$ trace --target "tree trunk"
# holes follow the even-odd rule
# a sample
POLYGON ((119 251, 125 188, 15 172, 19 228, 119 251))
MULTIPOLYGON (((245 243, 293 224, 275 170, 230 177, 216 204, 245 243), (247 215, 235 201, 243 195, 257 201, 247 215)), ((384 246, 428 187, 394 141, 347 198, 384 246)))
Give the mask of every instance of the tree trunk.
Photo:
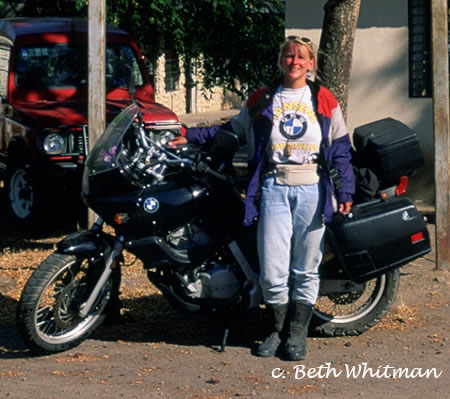
POLYGON ((339 102, 345 118, 347 117, 348 88, 352 64, 352 54, 354 41, 359 14, 361 0, 329 0, 325 6, 325 16, 323 22, 323 26, 319 49, 317 78, 319 82, 332 91, 339 102))

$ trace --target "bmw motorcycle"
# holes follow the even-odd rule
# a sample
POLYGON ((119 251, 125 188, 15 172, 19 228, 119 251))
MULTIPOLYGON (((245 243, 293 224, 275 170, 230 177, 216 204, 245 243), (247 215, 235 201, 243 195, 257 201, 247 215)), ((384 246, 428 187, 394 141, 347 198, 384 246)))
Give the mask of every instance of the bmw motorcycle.
MULTIPOLYGON (((125 249, 141 260, 150 280, 177 309, 190 313, 206 315, 223 313, 224 318, 246 311, 264 309, 258 278, 255 229, 242 226, 246 182, 245 175, 234 174, 214 154, 234 153, 236 145, 226 132, 218 133, 214 145, 219 151, 199 149, 188 145, 181 148, 170 148, 167 143, 181 131, 180 123, 143 126, 137 104, 133 103, 121 112, 107 128, 90 152, 86 161, 82 183, 82 196, 85 204, 99 216, 91 228, 74 232, 58 243, 55 251, 36 268, 23 290, 17 309, 17 326, 26 344, 36 353, 55 353, 75 347, 88 337, 104 320, 108 302, 118 291, 120 277, 118 272, 125 249)), ((325 336, 358 335, 374 326, 388 311, 395 299, 400 279, 399 268, 430 251, 430 240, 424 219, 410 200, 397 195, 400 188, 392 179, 401 181, 404 190, 405 176, 398 177, 390 170, 370 199, 355 205, 350 215, 338 216, 327 226, 325 252, 320 269, 320 296, 315 307, 311 328, 317 334, 325 336)), ((411 173, 417 161, 409 159, 396 174, 411 173)), ((225 327, 223 346, 228 332, 225 327)), ((360 158, 366 162, 369 158, 365 155, 360 158)))

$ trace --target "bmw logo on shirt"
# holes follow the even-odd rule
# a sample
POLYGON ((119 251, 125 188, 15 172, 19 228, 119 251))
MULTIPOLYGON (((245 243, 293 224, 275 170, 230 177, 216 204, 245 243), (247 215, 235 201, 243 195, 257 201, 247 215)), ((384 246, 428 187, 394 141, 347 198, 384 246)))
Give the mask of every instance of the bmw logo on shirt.
POLYGON ((152 197, 148 197, 150 198, 145 199, 143 206, 145 211, 149 213, 155 213, 159 208, 159 202, 156 198, 152 197))
POLYGON ((286 138, 290 140, 297 140, 304 136, 306 132, 308 127, 306 118, 302 115, 295 113, 288 115, 285 121, 280 121, 280 131, 282 135, 286 138))

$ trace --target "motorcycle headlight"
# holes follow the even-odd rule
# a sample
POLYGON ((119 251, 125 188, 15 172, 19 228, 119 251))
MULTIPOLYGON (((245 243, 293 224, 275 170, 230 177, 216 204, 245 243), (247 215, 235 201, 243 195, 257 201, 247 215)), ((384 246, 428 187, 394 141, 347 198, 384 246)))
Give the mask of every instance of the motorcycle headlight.
POLYGON ((175 133, 172 131, 162 131, 158 136, 158 140, 160 144, 164 145, 164 146, 168 144, 168 142, 176 138, 177 137, 175 133))
POLYGON ((177 137, 180 133, 180 124, 178 123, 152 122, 154 123, 149 123, 145 126, 145 130, 146 134, 148 134, 150 138, 156 141, 160 144, 164 146, 171 140, 177 137))
POLYGON ((45 152, 49 155, 56 155, 61 154, 64 150, 64 143, 65 145, 64 139, 60 134, 56 133, 50 133, 44 138, 43 143, 43 148, 45 152))

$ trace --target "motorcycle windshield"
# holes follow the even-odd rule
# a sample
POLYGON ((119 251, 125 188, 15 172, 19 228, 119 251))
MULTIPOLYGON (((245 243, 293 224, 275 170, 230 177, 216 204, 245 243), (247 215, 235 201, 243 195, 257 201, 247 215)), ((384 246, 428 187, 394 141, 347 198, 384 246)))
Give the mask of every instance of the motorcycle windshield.
POLYGON ((85 175, 93 175, 107 171, 118 167, 117 162, 117 158, 123 137, 137 116, 139 111, 139 109, 137 105, 133 103, 116 116, 104 132, 97 141, 88 156, 85 164, 88 174, 85 169, 85 175))

